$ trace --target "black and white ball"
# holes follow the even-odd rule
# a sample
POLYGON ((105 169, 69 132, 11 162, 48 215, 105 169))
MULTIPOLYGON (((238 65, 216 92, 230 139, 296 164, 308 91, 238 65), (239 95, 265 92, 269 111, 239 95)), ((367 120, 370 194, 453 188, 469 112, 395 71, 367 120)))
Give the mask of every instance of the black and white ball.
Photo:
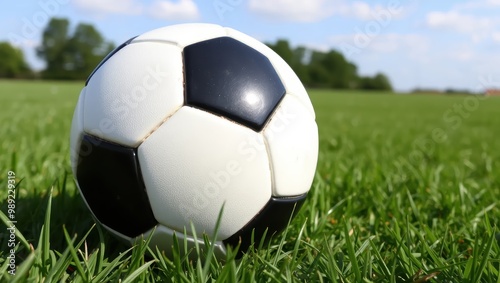
POLYGON ((289 66, 267 46, 248 36, 233 29, 209 24, 183 24, 157 29, 128 40, 107 56, 89 77, 80 95, 73 119, 71 131, 71 159, 73 172, 81 194, 96 220, 115 235, 130 242, 141 236, 147 237, 154 231, 150 244, 166 251, 171 251, 173 234, 183 241, 186 231, 188 245, 194 245, 194 232, 203 247, 202 234, 212 235, 222 206, 224 207, 216 244, 217 253, 223 255, 227 245, 236 246, 240 243, 242 252, 251 245, 252 230, 258 243, 266 228, 268 237, 286 227, 293 211, 297 211, 304 201, 313 181, 318 155, 318 134, 314 110, 304 87, 289 66))

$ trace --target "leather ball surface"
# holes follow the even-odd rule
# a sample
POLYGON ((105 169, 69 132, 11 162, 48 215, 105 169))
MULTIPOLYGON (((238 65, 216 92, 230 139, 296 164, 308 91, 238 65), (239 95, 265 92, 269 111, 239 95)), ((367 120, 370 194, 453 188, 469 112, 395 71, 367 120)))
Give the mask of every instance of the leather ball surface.
POLYGON ((151 245, 169 252, 172 246, 172 234, 194 246, 194 232, 203 247, 202 234, 213 235, 221 208, 224 207, 215 245, 217 254, 223 256, 227 245, 238 246, 243 253, 251 244, 251 235, 254 230, 256 242, 260 240, 266 228, 268 237, 286 228, 293 211, 297 212, 307 195, 315 174, 318 152, 318 132, 313 108, 305 88, 290 67, 270 48, 249 36, 232 29, 210 24, 184 24, 160 28, 130 39, 111 52, 90 75, 80 95, 74 114, 71 131, 71 163, 76 182, 88 208, 99 223, 118 237, 131 242, 139 236, 151 237, 151 245))

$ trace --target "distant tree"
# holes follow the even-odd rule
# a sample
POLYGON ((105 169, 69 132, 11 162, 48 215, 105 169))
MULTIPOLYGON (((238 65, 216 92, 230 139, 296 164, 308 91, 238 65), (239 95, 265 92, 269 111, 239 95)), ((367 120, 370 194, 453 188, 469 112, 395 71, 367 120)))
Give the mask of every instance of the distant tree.
POLYGON ((52 18, 49 22, 43 33, 41 46, 37 48, 37 55, 46 62, 46 67, 42 74, 44 78, 64 78, 67 74, 67 65, 70 64, 69 59, 65 54, 69 35, 69 22, 67 19, 57 18, 52 18))
POLYGON ((49 22, 43 33, 42 44, 37 50, 38 56, 46 61, 46 68, 42 74, 44 78, 55 79, 84 79, 91 73, 93 69, 114 47, 112 43, 106 42, 102 35, 90 24, 78 24, 73 34, 69 34, 69 22, 67 19, 53 18, 49 22))
POLYGON ((331 75, 322 62, 323 62, 326 55, 325 53, 315 50, 314 49, 311 53, 310 61, 308 65, 309 86, 316 87, 325 88, 329 87, 328 82, 330 79, 331 75))
POLYGON ((330 74, 330 78, 328 82, 330 88, 338 88, 343 89, 352 88, 352 87, 357 79, 357 69, 354 64, 349 63, 342 54, 334 50, 330 50, 326 55, 324 59, 323 64, 330 74))
POLYGON ((87 77, 98 64, 115 46, 111 43, 106 42, 102 35, 90 24, 79 24, 76 29, 72 37, 66 43, 65 53, 70 63, 66 67, 72 74, 74 79, 82 79, 87 77))
POLYGON ((294 59, 294 55, 293 50, 292 50, 288 41, 283 39, 279 39, 275 44, 268 44, 269 47, 279 55, 286 62, 291 65, 293 63, 294 59))
POLYGON ((24 58, 23 52, 19 49, 13 46, 7 42, 0 42, 0 77, 7 78, 18 78, 27 76, 30 71, 27 63, 24 58))
POLYGON ((359 87, 360 89, 369 90, 377 90, 377 87, 372 77, 364 76, 366 77, 360 77, 359 82, 359 87))
POLYGON ((455 95, 456 94, 467 94, 465 95, 473 94, 470 90, 464 89, 460 89, 449 88, 445 89, 444 93, 447 94, 455 95))
POLYGON ((308 49, 302 46, 300 46, 294 49, 293 50, 293 60, 291 66, 294 71, 300 79, 304 85, 309 85, 310 81, 310 79, 308 69, 308 64, 310 60, 309 55, 312 53, 308 49))
POLYGON ((331 50, 326 53, 318 51, 312 51, 311 60, 309 64, 309 75, 310 79, 309 81, 310 85, 316 87, 339 88, 339 89, 356 88, 358 83, 357 67, 353 64, 347 61, 342 54, 334 50, 331 50))
POLYGON ((326 88, 351 89, 384 90, 393 90, 389 78, 380 72, 373 77, 359 77, 356 65, 348 61, 343 54, 333 49, 326 52, 308 49, 302 46, 292 48, 287 40, 283 39, 279 39, 274 44, 268 43, 267 45, 277 53, 293 69, 304 85, 311 87, 326 88))
POLYGON ((297 75, 303 82, 307 81, 307 72, 306 67, 303 61, 305 54, 307 50, 303 47, 299 47, 295 49, 292 49, 288 41, 284 39, 278 39, 275 44, 267 43, 267 45, 274 51, 292 68, 297 75))
POLYGON ((361 77, 360 79, 359 88, 367 90, 386 90, 390 91, 393 89, 389 80, 385 75, 381 73, 377 73, 374 77, 361 77))
POLYGON ((374 78, 375 86, 376 84, 377 89, 382 90, 387 90, 392 91, 392 86, 388 77, 385 75, 381 73, 377 73, 374 78))

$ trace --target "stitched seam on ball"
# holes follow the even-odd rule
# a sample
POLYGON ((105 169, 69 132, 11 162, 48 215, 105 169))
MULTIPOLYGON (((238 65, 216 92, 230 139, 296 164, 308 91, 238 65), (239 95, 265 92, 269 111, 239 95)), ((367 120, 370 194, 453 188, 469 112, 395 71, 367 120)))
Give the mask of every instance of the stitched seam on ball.
POLYGON ((267 139, 263 133, 258 133, 262 136, 264 143, 268 160, 269 169, 271 181, 271 197, 274 197, 275 189, 276 187, 274 170, 273 169, 273 160, 271 155, 271 151, 269 143, 267 139))
POLYGON ((166 122, 182 108, 184 106, 180 106, 172 113, 166 117, 156 126, 147 134, 146 133, 145 137, 138 143, 141 144, 145 141, 157 130, 166 122))

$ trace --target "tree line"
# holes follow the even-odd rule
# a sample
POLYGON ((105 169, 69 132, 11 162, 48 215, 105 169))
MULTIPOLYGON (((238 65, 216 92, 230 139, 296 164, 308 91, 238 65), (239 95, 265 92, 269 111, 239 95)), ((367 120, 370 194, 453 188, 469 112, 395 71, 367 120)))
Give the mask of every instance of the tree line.
POLYGON ((71 32, 69 20, 64 18, 52 18, 43 31, 41 44, 36 49, 36 55, 45 62, 45 68, 38 72, 32 71, 26 62, 21 50, 13 46, 7 42, 0 42, 0 78, 35 78, 59 80, 84 80, 107 54, 114 49, 115 45, 111 42, 105 40, 101 33, 92 24, 80 23, 71 32))
MULTIPOLYGON (((45 62, 45 68, 39 72, 33 72, 26 62, 21 50, 6 42, 0 42, 0 78, 30 78, 35 77, 45 79, 68 80, 85 80, 92 71, 98 64, 115 46, 112 42, 107 41, 99 31, 92 24, 79 23, 72 32, 69 20, 64 18, 52 18, 43 31, 41 45, 36 48, 36 55, 45 62)), ((372 77, 358 75, 356 65, 349 61, 339 52, 333 49, 326 52, 306 48, 302 46, 292 48, 287 40, 281 39, 267 45, 282 57, 292 68, 306 87, 346 89, 386 90, 392 89, 389 79, 384 74, 379 73, 372 77)))
POLYGON ((283 58, 291 67, 306 86, 320 88, 353 89, 376 90, 392 90, 391 83, 387 76, 382 73, 377 73, 372 77, 358 75, 357 66, 351 62, 347 61, 344 55, 336 50, 332 49, 326 52, 311 49, 301 46, 292 48, 287 40, 282 39, 273 43, 267 43, 267 45, 283 58))

